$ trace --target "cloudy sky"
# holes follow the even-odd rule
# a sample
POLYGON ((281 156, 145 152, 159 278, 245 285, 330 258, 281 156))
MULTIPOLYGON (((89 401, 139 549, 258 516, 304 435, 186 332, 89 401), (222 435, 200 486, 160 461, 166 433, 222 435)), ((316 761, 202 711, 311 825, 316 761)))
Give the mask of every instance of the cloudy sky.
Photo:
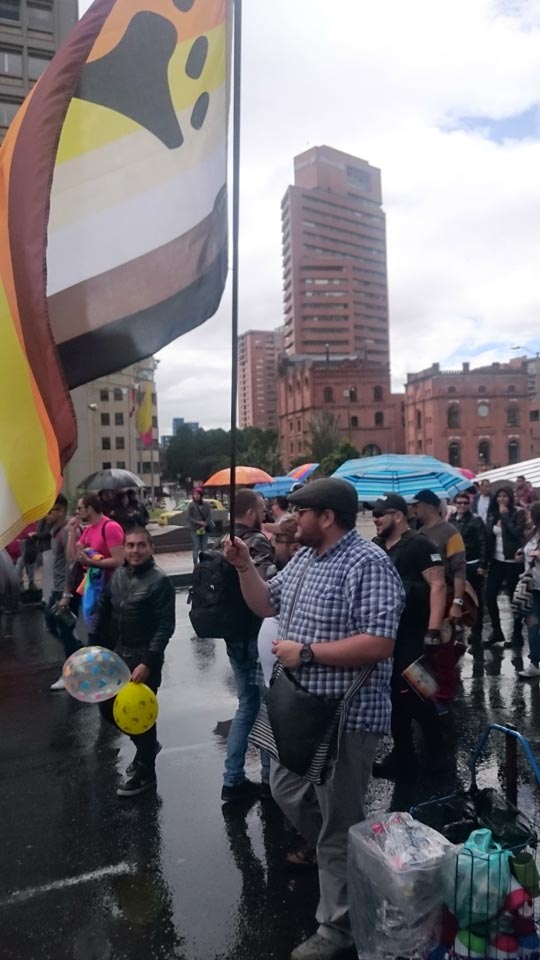
MULTIPOLYGON (((293 156, 321 143, 355 154, 381 169, 386 213, 393 383, 400 390, 407 371, 419 370, 437 360, 447 370, 468 359, 475 365, 512 356, 511 345, 540 348, 540 0, 272 0, 244 0, 240 285, 240 329, 273 328, 282 320, 280 201, 293 175, 293 156)), ((173 415, 199 421, 205 427, 228 425, 230 295, 227 290, 218 314, 201 328, 171 344, 159 354, 158 396, 161 434, 169 432, 173 415)), ((80 0, 81 13, 91 4, 80 0)))

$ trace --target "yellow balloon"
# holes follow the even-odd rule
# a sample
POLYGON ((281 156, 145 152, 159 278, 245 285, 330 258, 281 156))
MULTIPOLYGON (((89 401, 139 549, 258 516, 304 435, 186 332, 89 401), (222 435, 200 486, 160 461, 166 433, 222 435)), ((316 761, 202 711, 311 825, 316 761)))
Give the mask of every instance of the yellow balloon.
POLYGON ((128 734, 133 735, 144 733, 152 727, 156 721, 158 714, 158 702, 155 694, 146 684, 130 682, 116 695, 113 707, 114 720, 120 729, 128 734))

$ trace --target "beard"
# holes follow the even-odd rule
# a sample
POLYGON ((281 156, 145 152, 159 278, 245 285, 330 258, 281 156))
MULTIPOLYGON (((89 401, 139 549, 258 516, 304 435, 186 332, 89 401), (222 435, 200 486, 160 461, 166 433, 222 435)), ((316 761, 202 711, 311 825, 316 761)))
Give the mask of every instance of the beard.
POLYGON ((379 536, 385 541, 389 539, 395 532, 396 528, 396 524, 395 520, 391 520, 388 526, 380 532, 379 536))

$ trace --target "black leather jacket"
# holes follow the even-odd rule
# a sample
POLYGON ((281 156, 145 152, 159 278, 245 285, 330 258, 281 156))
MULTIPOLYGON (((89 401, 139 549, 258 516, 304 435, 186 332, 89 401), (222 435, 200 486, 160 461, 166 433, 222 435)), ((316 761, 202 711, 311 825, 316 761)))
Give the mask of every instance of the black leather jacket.
POLYGON ((126 563, 115 571, 101 598, 91 636, 91 642, 114 649, 122 656, 140 656, 139 662, 151 666, 160 666, 163 661, 165 648, 175 629, 175 592, 172 582, 155 564, 152 559, 140 567, 131 567, 126 563))
POLYGON ((479 516, 475 516, 469 509, 460 519, 457 515, 450 518, 450 523, 458 529, 462 536, 465 546, 467 562, 478 561, 480 569, 487 567, 488 558, 487 553, 487 547, 486 528, 483 522, 479 516))
MULTIPOLYGON (((504 556, 506 560, 516 560, 515 555, 517 551, 522 549, 525 540, 526 515, 524 510, 519 508, 515 508, 511 513, 501 515, 502 539, 504 556)), ((491 560, 495 558, 495 535, 493 531, 495 520, 493 516, 489 516, 486 527, 489 559, 491 560)))

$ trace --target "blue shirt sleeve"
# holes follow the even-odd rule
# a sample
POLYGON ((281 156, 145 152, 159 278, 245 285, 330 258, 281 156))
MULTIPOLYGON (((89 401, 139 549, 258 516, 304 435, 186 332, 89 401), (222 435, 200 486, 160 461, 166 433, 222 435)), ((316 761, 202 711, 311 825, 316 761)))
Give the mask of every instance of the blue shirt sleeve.
POLYGON ((269 595, 269 600, 277 615, 279 615, 281 606, 281 600, 283 580, 283 571, 282 571, 268 581, 269 595))
POLYGON ((384 556, 373 559, 352 569, 349 578, 349 584, 351 611, 351 627, 354 633, 395 639, 405 598, 402 582, 391 561, 384 556))

